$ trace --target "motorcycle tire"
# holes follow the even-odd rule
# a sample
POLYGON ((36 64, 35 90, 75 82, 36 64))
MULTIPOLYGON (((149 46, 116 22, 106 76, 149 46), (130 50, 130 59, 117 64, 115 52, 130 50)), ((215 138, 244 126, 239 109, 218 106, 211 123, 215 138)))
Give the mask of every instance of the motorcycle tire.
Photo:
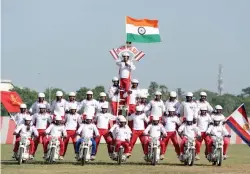
POLYGON ((83 150, 82 159, 81 157, 81 162, 82 166, 86 164, 86 159, 87 161, 86 157, 87 159, 87 148, 84 148, 83 150))
POLYGON ((23 158, 24 148, 22 147, 20 147, 19 152, 18 164, 21 165, 23 160, 23 158))
POLYGON ((157 161, 157 148, 155 148, 157 147, 153 148, 153 152, 151 164, 154 166, 156 165, 157 161))
POLYGON ((49 164, 52 164, 54 159, 55 154, 55 150, 57 150, 53 147, 52 147, 50 152, 49 161, 48 159, 49 164))
POLYGON ((187 160, 188 160, 188 164, 189 166, 193 166, 195 158, 195 149, 190 149, 189 152, 190 154, 187 160))
POLYGON ((217 157, 216 161, 218 162, 216 162, 217 166, 221 166, 222 165, 223 157, 222 149, 218 149, 217 152, 217 157))
POLYGON ((117 161, 118 165, 121 165, 122 161, 122 159, 123 151, 121 147, 118 152, 117 161))

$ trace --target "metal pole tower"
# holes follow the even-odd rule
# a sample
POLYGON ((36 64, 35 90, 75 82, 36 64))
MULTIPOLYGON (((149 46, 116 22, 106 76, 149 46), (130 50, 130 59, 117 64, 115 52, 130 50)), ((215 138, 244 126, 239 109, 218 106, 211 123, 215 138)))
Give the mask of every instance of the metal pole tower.
POLYGON ((223 87, 224 89, 223 84, 223 67, 220 63, 219 65, 219 69, 218 80, 218 94, 221 96, 223 92, 223 87))

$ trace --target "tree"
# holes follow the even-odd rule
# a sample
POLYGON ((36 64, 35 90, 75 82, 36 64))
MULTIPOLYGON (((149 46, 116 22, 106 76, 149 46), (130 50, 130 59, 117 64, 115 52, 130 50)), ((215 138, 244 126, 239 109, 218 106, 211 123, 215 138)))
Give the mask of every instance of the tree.
POLYGON ((183 101, 185 99, 184 95, 185 93, 184 90, 183 92, 181 88, 177 88, 177 97, 179 101, 183 101))
POLYGON ((245 97, 250 97, 250 87, 249 87, 242 89, 242 95, 245 97))
POLYGON ((68 94, 63 90, 59 88, 54 88, 50 87, 52 88, 47 88, 44 93, 45 93, 45 97, 46 101, 51 102, 54 100, 55 100, 56 96, 56 92, 58 91, 62 91, 63 93, 63 97, 66 99, 68 99, 68 94))
POLYGON ((86 92, 90 90, 90 89, 85 87, 81 87, 80 89, 76 91, 76 99, 77 101, 81 101, 85 99, 86 97, 86 92))
POLYGON ((154 93, 158 90, 159 86, 156 82, 151 82, 148 89, 149 97, 148 99, 150 100, 154 98, 154 93))
POLYGON ((105 90, 104 86, 96 86, 93 90, 92 88, 93 94, 93 99, 94 97, 97 101, 99 99, 99 95, 101 92, 105 92, 105 90))
POLYGON ((159 88, 162 94, 162 100, 165 101, 168 99, 169 95, 168 88, 164 85, 160 85, 159 88))

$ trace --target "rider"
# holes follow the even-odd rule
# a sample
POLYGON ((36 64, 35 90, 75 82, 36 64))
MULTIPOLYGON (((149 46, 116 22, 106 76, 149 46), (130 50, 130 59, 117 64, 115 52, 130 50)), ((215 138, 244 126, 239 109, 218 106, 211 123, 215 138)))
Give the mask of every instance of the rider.
POLYGON ((145 135, 144 137, 143 132, 145 129, 144 123, 149 121, 147 117, 143 112, 143 108, 140 106, 136 106, 136 113, 128 117, 128 121, 133 121, 132 131, 132 135, 130 143, 131 148, 131 152, 136 142, 138 137, 139 137, 142 145, 143 150, 144 149, 145 135))
POLYGON ((193 139, 196 137, 196 133, 197 134, 197 138, 200 138, 201 134, 199 129, 196 125, 196 124, 193 123, 193 118, 194 120, 193 116, 190 115, 186 117, 186 122, 181 125, 178 130, 178 132, 181 136, 182 139, 180 145, 180 161, 183 161, 184 147, 188 140, 188 138, 193 139))
POLYGON ((201 109, 200 107, 200 112, 197 118, 197 125, 199 129, 201 132, 201 138, 196 140, 196 150, 197 154, 196 159, 200 160, 199 159, 201 158, 197 155, 199 155, 202 142, 204 139, 206 148, 205 151, 205 156, 207 156, 208 152, 207 152, 209 141, 210 143, 210 138, 206 133, 207 130, 211 122, 211 117, 207 112, 207 107, 202 107, 201 109))
POLYGON ((69 96, 69 99, 66 104, 66 112, 68 113, 70 110, 71 105, 75 105, 77 107, 76 112, 80 111, 79 110, 79 102, 76 101, 76 93, 74 92, 70 92, 68 96, 69 96))
POLYGON ((62 118, 63 119, 64 119, 66 108, 67 110, 67 102, 63 97, 63 92, 61 91, 57 91, 56 94, 56 100, 53 101, 51 107, 51 111, 53 115, 54 113, 53 117, 53 121, 54 121, 56 116, 61 116, 62 118))
POLYGON ((60 155, 59 159, 62 160, 63 160, 64 150, 64 143, 62 139, 67 137, 67 133, 65 127, 62 123, 62 117, 59 115, 55 117, 55 122, 51 124, 50 125, 46 130, 45 133, 47 135, 51 135, 49 136, 44 138, 44 149, 45 147, 44 153, 44 157, 48 156, 47 155, 48 149, 48 145, 52 137, 57 137, 60 143, 60 147, 59 154, 60 155))
POLYGON ((20 106, 20 112, 14 115, 13 118, 11 115, 11 120, 12 118, 15 122, 17 127, 18 126, 22 124, 24 124, 24 118, 29 115, 27 112, 27 108, 26 104, 22 103, 20 106))
POLYGON ((110 133, 110 134, 112 138, 115 142, 115 147, 114 158, 118 157, 117 156, 117 154, 121 145, 124 147, 124 152, 127 157, 128 157, 132 154, 129 153, 130 149, 129 143, 130 144, 131 133, 132 133, 129 127, 125 125, 127 121, 126 118, 123 116, 119 118, 119 126, 115 126, 114 130, 111 129, 112 133, 110 133))
POLYGON ((29 139, 30 143, 29 148, 29 158, 32 159, 34 158, 34 142, 31 137, 33 135, 37 137, 38 136, 38 132, 36 128, 33 126, 31 126, 31 119, 32 119, 30 115, 26 115, 24 119, 24 124, 20 124, 15 130, 13 134, 14 135, 20 135, 20 137, 16 139, 13 151, 14 151, 13 159, 14 158, 18 155, 17 154, 19 146, 19 143, 21 139, 22 134, 23 135, 27 135, 29 139))
POLYGON ((92 144, 92 150, 90 159, 93 160, 95 160, 96 150, 96 141, 94 140, 94 136, 97 137, 99 136, 99 133, 97 128, 95 124, 92 123, 93 115, 90 114, 94 114, 92 112, 89 114, 90 113, 86 113, 86 116, 85 123, 81 125, 77 131, 77 134, 80 135, 81 138, 77 140, 76 145, 76 152, 75 150, 76 155, 76 159, 78 159, 80 146, 81 144, 84 140, 84 138, 91 138, 92 144))
POLYGON ((205 108, 207 109, 208 113, 212 113, 213 111, 213 109, 209 102, 206 101, 207 96, 206 92, 200 92, 200 99, 197 101, 196 101, 198 109, 205 108))
POLYGON ((219 118, 220 122, 221 120, 220 124, 223 124, 224 126, 226 118, 222 113, 223 113, 223 109, 221 105, 216 105, 215 108, 216 112, 211 115, 212 123, 216 117, 219 118))
POLYGON ((144 151, 145 157, 144 158, 146 161, 148 154, 148 148, 150 141, 151 137, 155 137, 159 139, 160 143, 161 150, 160 151, 160 158, 161 160, 164 159, 163 151, 162 151, 165 145, 160 139, 162 134, 163 137, 166 137, 167 134, 165 130, 163 125, 159 123, 159 117, 157 116, 153 116, 152 123, 153 124, 149 124, 147 128, 143 131, 144 135, 149 135, 150 137, 146 140, 145 141, 144 147, 144 151))
POLYGON ((170 95, 169 99, 165 102, 166 112, 167 113, 168 113, 168 109, 174 107, 176 111, 177 111, 180 105, 180 103, 177 99, 177 93, 175 91, 171 91, 170 94, 170 95))
POLYGON ((178 159, 180 155, 180 149, 176 134, 177 126, 179 126, 181 125, 181 121, 180 120, 176 114, 176 109, 172 106, 173 107, 168 107, 168 113, 163 119, 163 124, 167 133, 167 137, 163 139, 163 141, 165 145, 162 151, 164 155, 166 151, 166 149, 168 145, 170 138, 175 148, 175 152, 176 152, 178 159))
POLYGON ((100 113, 102 110, 102 106, 104 105, 108 105, 109 104, 107 100, 107 96, 105 92, 101 92, 99 95, 100 97, 99 101, 97 103, 97 113, 100 113))
POLYGON ((225 160, 227 157, 227 150, 229 145, 229 141, 227 137, 231 137, 225 127, 221 124, 221 120, 220 117, 214 117, 213 121, 213 125, 210 125, 207 131, 206 132, 207 135, 211 136, 211 140, 208 147, 208 153, 212 154, 212 148, 213 142, 214 142, 216 137, 215 136, 221 137, 221 136, 225 137, 223 139, 224 142, 223 147, 223 156, 225 160))
POLYGON ((39 113, 40 110, 39 107, 42 103, 43 104, 46 106, 46 111, 50 111, 50 104, 46 101, 45 100, 45 94, 43 93, 39 93, 38 96, 38 100, 34 103, 32 105, 30 109, 29 108, 29 113, 33 115, 33 114, 38 113, 39 113))
POLYGON ((80 105, 80 109, 83 108, 83 121, 85 118, 87 113, 91 116, 93 117, 95 114, 97 108, 98 102, 94 99, 93 98, 93 92, 91 91, 87 91, 86 94, 86 99, 83 100, 80 105))
POLYGON ((116 77, 115 76, 112 80, 113 84, 114 85, 110 87, 109 92, 109 97, 111 101, 111 112, 113 115, 117 115, 118 114, 117 111, 118 98, 119 88, 119 79, 116 77))

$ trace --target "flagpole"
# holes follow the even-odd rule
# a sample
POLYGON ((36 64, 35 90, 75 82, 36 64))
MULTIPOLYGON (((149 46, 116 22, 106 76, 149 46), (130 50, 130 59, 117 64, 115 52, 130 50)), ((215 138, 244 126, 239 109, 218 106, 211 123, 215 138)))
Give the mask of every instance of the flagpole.
POLYGON ((127 50, 127 40, 126 27, 126 17, 128 16, 125 16, 125 47, 127 50))

